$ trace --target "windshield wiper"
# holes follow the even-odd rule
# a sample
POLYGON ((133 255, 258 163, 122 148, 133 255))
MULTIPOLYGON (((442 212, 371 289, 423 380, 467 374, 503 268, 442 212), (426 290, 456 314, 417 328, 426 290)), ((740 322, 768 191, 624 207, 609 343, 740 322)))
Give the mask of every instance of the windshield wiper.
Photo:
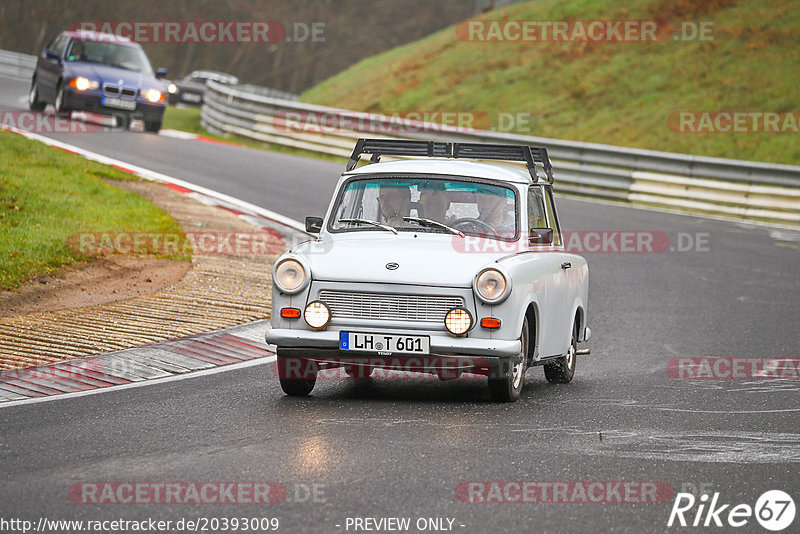
POLYGON ((416 217, 401 217, 405 221, 411 221, 419 223, 425 226, 432 226, 444 229, 455 235, 457 235, 461 237, 465 237, 465 234, 461 231, 455 228, 449 226, 443 223, 429 219, 416 217))
POLYGON ((343 219, 339 219, 338 222, 353 223, 360 223, 372 225, 388 231, 390 231, 396 235, 399 233, 394 227, 373 221, 365 219, 355 218, 345 218, 343 219))

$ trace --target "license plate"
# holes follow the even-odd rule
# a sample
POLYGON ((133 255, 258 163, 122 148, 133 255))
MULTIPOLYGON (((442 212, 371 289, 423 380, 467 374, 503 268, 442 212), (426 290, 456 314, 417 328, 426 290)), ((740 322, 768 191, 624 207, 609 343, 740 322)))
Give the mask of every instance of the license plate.
POLYGON ((195 102, 200 102, 201 100, 201 95, 192 93, 183 93, 182 95, 182 99, 186 101, 195 102))
POLYGON ((134 110, 136 107, 136 102, 132 100, 124 100, 119 98, 109 97, 104 97, 101 104, 107 107, 111 107, 128 110, 134 110))
POLYGON ((389 334, 347 332, 340 332, 340 350, 380 353, 396 353, 419 354, 427 355, 430 351, 430 336, 395 335, 389 334))

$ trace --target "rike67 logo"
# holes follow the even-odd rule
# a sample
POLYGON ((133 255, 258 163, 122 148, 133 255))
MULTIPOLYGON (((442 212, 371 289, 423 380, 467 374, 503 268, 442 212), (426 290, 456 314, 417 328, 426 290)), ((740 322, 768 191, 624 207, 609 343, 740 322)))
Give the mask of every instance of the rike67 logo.
POLYGON ((752 522, 753 517, 763 529, 774 532, 784 531, 793 523, 796 511, 795 504, 791 496, 782 490, 770 490, 762 494, 756 501, 754 506, 744 503, 734 505, 720 502, 720 492, 715 492, 709 501, 709 494, 704 494, 697 498, 691 493, 677 493, 668 521, 667 526, 694 527, 728 527, 739 528, 748 525, 743 531, 755 532, 752 522))

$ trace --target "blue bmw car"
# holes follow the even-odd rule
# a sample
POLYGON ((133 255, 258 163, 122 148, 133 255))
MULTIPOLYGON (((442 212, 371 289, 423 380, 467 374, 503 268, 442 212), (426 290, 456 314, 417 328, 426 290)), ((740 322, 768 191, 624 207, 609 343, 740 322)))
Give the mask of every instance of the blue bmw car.
POLYGON ((154 72, 142 47, 133 41, 113 35, 81 31, 66 31, 58 35, 42 52, 38 58, 29 95, 29 108, 34 111, 42 111, 48 104, 52 104, 57 112, 84 111, 117 117, 117 125, 129 126, 132 118, 143 120, 146 131, 157 133, 160 129, 167 102, 162 80, 166 75, 166 68, 154 72))

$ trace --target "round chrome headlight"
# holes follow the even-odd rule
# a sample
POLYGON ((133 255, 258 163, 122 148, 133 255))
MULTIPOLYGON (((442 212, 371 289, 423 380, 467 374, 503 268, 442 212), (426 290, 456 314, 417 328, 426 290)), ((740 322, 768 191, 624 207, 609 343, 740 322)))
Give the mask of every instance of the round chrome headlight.
POLYGON ((507 284, 505 276, 499 271, 491 267, 480 272, 476 278, 475 287, 479 297, 487 303, 494 303, 506 294, 507 284))
POLYGON ((275 267, 273 276, 276 286, 282 291, 286 293, 294 293, 298 292, 303 288, 307 278, 306 270, 300 262, 294 259, 289 258, 282 261, 275 267))
POLYGON ((471 329, 473 320, 470 312, 464 308, 453 308, 445 315, 445 325, 448 331, 455 335, 462 335, 471 329))
POLYGON ((324 328, 328 323, 330 319, 330 310, 322 301, 313 301, 306 306, 304 314, 304 318, 306 322, 311 328, 318 329, 324 328))

